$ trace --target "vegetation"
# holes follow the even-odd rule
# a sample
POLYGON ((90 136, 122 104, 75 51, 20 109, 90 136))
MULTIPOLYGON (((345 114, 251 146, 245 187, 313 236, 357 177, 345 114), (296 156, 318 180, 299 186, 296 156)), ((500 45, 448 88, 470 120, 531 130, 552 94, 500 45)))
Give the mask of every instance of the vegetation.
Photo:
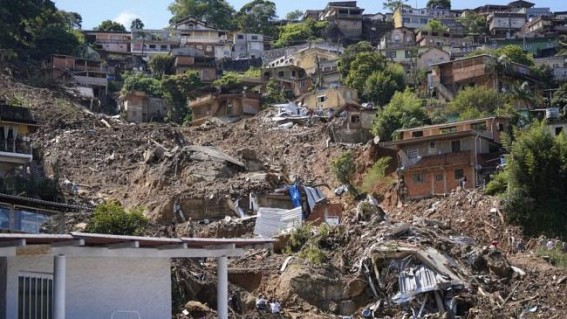
POLYGON ((406 3, 409 1, 405 0, 385 0, 383 3, 383 7, 384 9, 388 9, 389 11, 394 12, 398 7, 411 8, 411 6, 406 3))
POLYGON ((59 11, 51 0, 38 1, 26 0, 18 1, 2 1, 0 8, 0 50, 0 63, 26 60, 39 60, 50 54, 69 54, 82 43, 82 37, 77 29, 81 27, 82 19, 79 14, 72 12, 59 11))
POLYGON ((125 26, 117 22, 110 20, 105 20, 98 26, 93 29, 99 31, 122 32, 126 32, 126 30, 125 26))
POLYGON ((144 23, 140 20, 142 19, 136 18, 131 22, 130 29, 135 30, 139 30, 144 28, 144 23))
POLYGON ((485 116, 496 115, 504 112, 506 100, 506 96, 495 91, 484 87, 469 87, 464 89, 459 92, 453 101, 449 104, 447 109, 449 113, 457 116, 462 120, 477 118, 485 116))
POLYGON ((357 43, 349 46, 344 50, 344 51, 339 60, 338 65, 339 70, 341 73, 341 78, 345 79, 348 75, 350 70, 351 64, 356 58, 359 53, 368 52, 373 52, 374 49, 370 42, 365 41, 361 41, 357 43))
POLYGON ((274 47, 278 48, 295 45, 322 38, 324 32, 329 25, 327 21, 316 21, 312 19, 308 19, 302 22, 289 23, 279 28, 279 31, 277 39, 274 43, 274 47))
POLYGON ((277 83, 274 79, 270 79, 266 85, 266 94, 264 100, 264 104, 271 104, 285 102, 285 95, 283 91, 278 87, 277 83))
POLYGON ((187 122, 189 113, 189 110, 187 106, 187 100, 192 97, 194 97, 194 90, 202 87, 203 85, 197 71, 192 71, 181 74, 164 76, 162 80, 163 94, 170 107, 168 115, 168 120, 173 122, 180 123, 187 122))
POLYGON ((356 172, 356 166, 354 160, 354 154, 350 151, 344 152, 338 157, 331 161, 331 166, 332 170, 336 177, 339 182, 348 186, 349 192, 354 195, 359 195, 354 185, 354 176, 356 172))
POLYGON ((224 73, 222 77, 212 83, 217 86, 227 87, 241 85, 243 80, 253 78, 260 78, 261 74, 261 69, 257 68, 250 68, 244 73, 232 72, 228 72, 224 73))
POLYGON ((451 9, 451 1, 449 0, 429 0, 427 3, 426 7, 429 8, 440 8, 451 9))
POLYGON ((486 25, 486 17, 475 12, 471 11, 467 11, 466 13, 458 17, 457 20, 460 23, 465 27, 466 33, 471 35, 476 34, 485 34, 487 30, 486 25))
POLYGON ((497 175, 487 188, 493 192, 503 189, 502 184, 506 185, 503 208, 510 220, 522 226, 526 234, 530 235, 543 234, 554 236, 565 236, 567 232, 567 215, 564 208, 567 203, 567 190, 564 186, 567 182, 567 139, 564 133, 554 137, 544 123, 535 122, 526 131, 514 130, 515 140, 506 146, 509 153, 505 170, 497 175))
POLYGON ((396 92, 387 106, 382 110, 378 111, 371 130, 374 135, 379 136, 382 141, 388 141, 393 139, 396 130, 404 128, 409 128, 417 126, 424 125, 428 118, 427 114, 423 106, 424 104, 424 100, 420 99, 417 95, 408 89, 402 92, 396 92))
POLYGON ((95 233, 121 235, 142 235, 148 224, 148 220, 143 214, 143 209, 139 207, 127 212, 118 202, 109 202, 109 203, 99 204, 96 208, 85 230, 90 233, 95 233))
POLYGON ((124 81, 121 92, 123 94, 134 91, 140 91, 145 93, 151 96, 158 97, 163 97, 163 90, 161 81, 158 79, 149 75, 139 72, 127 72, 122 75, 124 81))
POLYGON ((290 21, 296 21, 300 19, 303 15, 305 13, 301 10, 297 9, 296 10, 289 12, 286 15, 286 19, 290 21))
POLYGON ((567 269, 567 253, 563 251, 560 247, 556 247, 552 250, 548 250, 547 248, 542 247, 536 250, 536 254, 539 256, 548 258, 548 259, 551 264, 564 269, 567 269))
POLYGON ((434 32, 441 32, 449 30, 447 29, 449 28, 445 25, 439 20, 435 19, 432 19, 428 21, 428 22, 423 28, 424 30, 434 32))
POLYGON ((562 109, 566 109, 564 108, 567 107, 567 83, 564 83, 559 87, 557 91, 554 92, 551 102, 551 106, 553 107, 557 107, 562 109))
POLYGON ((534 66, 534 61, 532 55, 523 51, 521 47, 517 45, 508 45, 495 49, 477 49, 466 56, 474 56, 482 54, 488 54, 497 57, 503 57, 507 58, 498 60, 503 63, 508 62, 512 62, 521 64, 529 66, 534 66))
POLYGON ((253 33, 262 34, 268 36, 273 36, 275 32, 275 29, 272 22, 277 18, 276 11, 276 6, 274 2, 265 0, 253 0, 242 7, 236 15, 235 18, 236 23, 240 30, 247 33, 253 33))
POLYGON ((174 62, 175 57, 171 55, 167 54, 156 54, 152 55, 148 63, 148 65, 153 75, 159 78, 166 74, 171 74, 174 62))
POLYGON ((371 193, 374 187, 378 183, 383 182, 386 178, 386 171, 392 158, 388 156, 379 159, 374 163, 372 167, 368 170, 364 176, 361 188, 364 192, 371 193))
POLYGON ((188 17, 194 17, 198 19, 203 20, 221 29, 228 30, 232 30, 234 27, 234 22, 233 18, 236 13, 234 8, 225 0, 175 0, 168 8, 174 16, 173 17, 170 22, 174 23, 188 17))

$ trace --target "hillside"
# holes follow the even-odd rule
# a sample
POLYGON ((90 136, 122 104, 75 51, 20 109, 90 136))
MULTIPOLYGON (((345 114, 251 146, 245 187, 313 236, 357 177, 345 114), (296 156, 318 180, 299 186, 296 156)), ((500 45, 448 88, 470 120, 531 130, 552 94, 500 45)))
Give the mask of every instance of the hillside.
MULTIPOLYGON (((270 121, 265 111, 255 117, 231 124, 208 122, 196 128, 157 123, 132 125, 114 117, 93 113, 67 93, 25 86, 6 75, 0 78, 0 99, 30 107, 41 126, 32 138, 39 151, 40 168, 48 178, 55 178, 62 196, 68 202, 93 206, 104 201, 117 200, 127 207, 141 206, 154 223, 149 233, 163 235, 163 228, 173 220, 177 221, 176 236, 186 236, 193 232, 198 236, 252 236, 253 220, 241 220, 229 209, 234 201, 252 192, 267 193, 296 180, 315 185, 327 184, 329 188, 322 188, 330 201, 342 204, 345 212, 340 227, 305 227, 301 246, 294 252, 276 247, 275 251, 252 251, 244 258, 230 262, 231 291, 238 291, 249 319, 259 317, 253 310, 254 298, 260 293, 280 299, 286 318, 328 318, 335 318, 337 314, 356 314, 373 304, 377 314, 400 318, 403 311, 427 311, 436 319, 439 303, 455 305, 463 318, 561 318, 567 307, 566 271, 551 265, 534 252, 542 246, 538 239, 523 239, 527 251, 516 252, 515 246, 522 236, 517 228, 507 225, 497 198, 485 196, 478 189, 455 192, 446 197, 406 202, 400 205, 383 203, 384 215, 371 204, 364 204, 368 212, 363 219, 355 217, 360 201, 344 196, 340 198, 330 191, 339 185, 330 169, 330 161, 347 149, 354 150, 360 172, 372 162, 372 147, 368 145, 327 145, 327 123, 282 129, 270 121), (409 261, 415 271, 421 264, 414 251, 447 256, 455 264, 438 266, 456 274, 460 281, 444 292, 445 302, 418 295, 405 308, 390 302, 399 285, 395 264, 409 261), (176 206, 182 208, 183 221, 173 214, 176 206), (78 187, 77 195, 67 186, 74 182, 78 187), (495 239, 499 242, 497 249, 487 247, 495 239), (214 221, 207 225, 199 223, 210 218, 214 221)), ((182 305, 191 300, 215 305, 214 262, 175 261, 175 299, 182 305)), ((88 214, 68 222, 69 229, 75 228, 78 221, 88 221, 88 214)), ((281 236, 279 244, 289 242, 288 236, 281 236)), ((389 199, 394 195, 386 192, 380 196, 389 199)))

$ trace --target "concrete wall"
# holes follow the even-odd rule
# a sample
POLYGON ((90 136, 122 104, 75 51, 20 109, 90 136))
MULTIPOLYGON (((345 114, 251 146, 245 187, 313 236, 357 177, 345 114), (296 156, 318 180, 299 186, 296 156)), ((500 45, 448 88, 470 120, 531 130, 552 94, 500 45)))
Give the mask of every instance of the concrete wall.
MULTIPOLYGON (((171 306, 171 288, 170 265, 169 259, 146 258, 75 258, 67 257, 66 296, 66 318, 94 319, 111 318, 112 313, 117 310, 137 311, 141 318, 170 319, 172 311, 171 306)), ((5 313, 0 311, 0 318, 5 319, 18 318, 18 273, 53 273, 53 257, 20 256, 6 258, 7 264, 5 285, 6 289, 6 304, 5 313)))

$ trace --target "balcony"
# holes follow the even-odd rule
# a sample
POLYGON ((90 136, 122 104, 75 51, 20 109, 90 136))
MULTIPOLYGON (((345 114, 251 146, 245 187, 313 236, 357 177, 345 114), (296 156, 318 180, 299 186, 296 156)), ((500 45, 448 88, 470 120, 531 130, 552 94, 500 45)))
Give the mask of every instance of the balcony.
POLYGON ((24 164, 30 162, 32 159, 32 152, 30 143, 19 138, 15 141, 8 139, 0 140, 0 162, 3 163, 24 164))

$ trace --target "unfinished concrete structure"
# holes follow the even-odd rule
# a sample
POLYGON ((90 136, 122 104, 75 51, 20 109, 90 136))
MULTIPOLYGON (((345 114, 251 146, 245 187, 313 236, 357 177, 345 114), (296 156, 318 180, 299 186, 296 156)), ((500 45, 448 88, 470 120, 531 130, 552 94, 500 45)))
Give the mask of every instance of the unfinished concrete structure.
POLYGON ((120 97, 119 105, 119 109, 124 115, 125 119, 129 122, 136 123, 158 121, 162 121, 167 113, 169 108, 164 99, 150 96, 144 92, 138 91, 134 91, 120 97))
POLYGON ((223 93, 219 94, 211 93, 189 101, 188 105, 192 112, 193 116, 191 124, 194 125, 199 125, 211 117, 239 118, 245 116, 252 116, 258 113, 261 108, 261 94, 254 92, 245 92, 239 93, 223 93))

